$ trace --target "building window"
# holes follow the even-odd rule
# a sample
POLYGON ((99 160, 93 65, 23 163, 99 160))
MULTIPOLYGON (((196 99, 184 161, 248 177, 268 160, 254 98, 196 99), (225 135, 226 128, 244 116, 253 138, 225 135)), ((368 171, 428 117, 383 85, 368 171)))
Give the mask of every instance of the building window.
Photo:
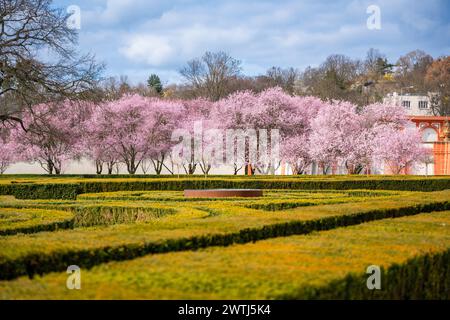
POLYGON ((428 102, 426 101, 419 101, 419 109, 428 109, 428 102))
POLYGON ((402 101, 402 106, 405 108, 410 109, 411 103, 410 105, 410 101, 406 100, 404 101, 402 101))

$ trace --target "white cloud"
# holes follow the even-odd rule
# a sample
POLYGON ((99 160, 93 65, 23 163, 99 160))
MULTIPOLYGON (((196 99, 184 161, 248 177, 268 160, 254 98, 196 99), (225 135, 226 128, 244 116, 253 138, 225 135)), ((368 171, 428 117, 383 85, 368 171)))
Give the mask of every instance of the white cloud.
POLYGON ((150 65, 157 66, 166 63, 172 59, 175 51, 170 44, 168 39, 166 38, 153 35, 137 35, 131 37, 127 42, 126 46, 120 48, 119 51, 129 59, 135 62, 142 62, 150 65))
POLYGON ((125 44, 119 50, 124 56, 132 62, 137 63, 141 62, 151 66, 160 66, 172 63, 181 63, 202 54, 207 50, 212 51, 225 50, 224 45, 230 48, 237 48, 245 46, 247 43, 255 41, 255 34, 250 30, 241 27, 227 28, 211 27, 201 24, 194 24, 190 26, 180 27, 169 31, 159 28, 153 27, 151 32, 125 37, 125 44))
MULTIPOLYGON (((219 0, 215 1, 189 0, 78 0, 83 18, 80 43, 106 61, 109 69, 121 75, 130 70, 142 70, 129 75, 131 79, 137 77, 142 80, 148 70, 155 70, 171 79, 175 79, 177 71, 187 60, 200 56, 206 51, 224 50, 244 62, 244 72, 251 74, 261 73, 272 65, 302 67, 320 64, 327 55, 337 53, 363 58, 370 47, 378 48, 394 61, 401 55, 418 47, 433 54, 445 52, 448 45, 442 42, 449 30, 447 18, 434 19, 448 6, 443 1, 431 0, 411 6, 407 0, 376 0, 381 9, 382 30, 372 31, 366 28, 367 6, 375 2, 371 0, 338 0, 331 2, 288 0, 271 1, 267 0, 219 0)), ((77 0, 62 0, 72 3, 77 0)))

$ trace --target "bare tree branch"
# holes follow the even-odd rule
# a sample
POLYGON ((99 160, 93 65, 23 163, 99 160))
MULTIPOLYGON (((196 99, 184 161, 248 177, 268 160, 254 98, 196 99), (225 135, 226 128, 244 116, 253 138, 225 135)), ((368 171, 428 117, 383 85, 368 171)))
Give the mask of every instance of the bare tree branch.
POLYGON ((23 123, 19 122, 22 110, 31 110, 35 104, 66 99, 81 99, 95 87, 103 67, 95 62, 95 57, 91 55, 79 56, 75 49, 77 42, 77 31, 66 26, 69 16, 64 10, 54 7, 51 0, 0 0, 0 119, 4 122, 8 120, 18 122, 23 128, 23 123), (44 50, 51 57, 48 61, 41 57, 44 50))
POLYGON ((206 52, 201 58, 194 59, 188 62, 186 66, 180 70, 180 74, 188 81, 190 85, 198 91, 200 95, 205 96, 214 101, 216 101, 226 96, 229 92, 229 81, 240 74, 241 70, 241 62, 233 58, 224 52, 218 52, 214 53, 210 52, 206 52))

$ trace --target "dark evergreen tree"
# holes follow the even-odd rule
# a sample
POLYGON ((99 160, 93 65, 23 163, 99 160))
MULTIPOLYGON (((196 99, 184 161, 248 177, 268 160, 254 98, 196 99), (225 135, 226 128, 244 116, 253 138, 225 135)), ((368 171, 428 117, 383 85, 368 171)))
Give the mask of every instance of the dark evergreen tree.
POLYGON ((148 87, 153 89, 154 90, 159 94, 161 94, 163 90, 163 87, 160 79, 158 75, 154 74, 152 74, 147 81, 148 87))

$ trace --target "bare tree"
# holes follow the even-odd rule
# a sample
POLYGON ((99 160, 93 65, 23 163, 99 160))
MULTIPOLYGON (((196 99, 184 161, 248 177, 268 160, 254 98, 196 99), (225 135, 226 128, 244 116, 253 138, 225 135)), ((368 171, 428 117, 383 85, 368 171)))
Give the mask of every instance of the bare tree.
POLYGON ((429 91, 431 92, 431 107, 434 114, 440 116, 450 116, 450 56, 445 56, 437 59, 428 67, 427 72, 425 78, 425 82, 429 91))
POLYGON ((367 51, 366 59, 364 61, 364 72, 367 78, 369 78, 374 81, 378 80, 386 74, 391 74, 393 69, 394 65, 389 63, 386 56, 376 49, 372 48, 367 51))
POLYGON ((285 91, 290 94, 294 94, 295 88, 296 83, 299 77, 299 73, 297 69, 291 68, 283 69, 279 67, 273 67, 268 69, 266 73, 266 77, 271 87, 278 86, 282 88, 285 91))
POLYGON ((187 62, 187 65, 180 70, 181 75, 186 79, 188 83, 198 91, 200 95, 205 96, 214 101, 216 101, 224 97, 229 93, 228 87, 229 81, 240 74, 241 70, 241 62, 233 58, 225 52, 218 52, 214 53, 210 52, 206 52, 201 58, 196 58, 187 62))
POLYGON ((51 0, 0 0, 0 122, 18 122, 23 126, 20 113, 27 107, 30 111, 34 104, 42 102, 55 101, 66 98, 78 98, 90 91, 95 85, 103 66, 96 64, 93 55, 78 55, 75 49, 77 41, 77 32, 67 25, 68 14, 62 9, 54 8, 51 0), (50 57, 45 60, 44 56, 50 57))
POLYGON ((421 50, 415 50, 404 55, 399 58, 396 64, 397 67, 396 72, 396 81, 399 88, 409 86, 413 87, 415 92, 424 94, 427 90, 425 82, 425 78, 427 71, 428 67, 433 63, 433 58, 428 54, 421 50))
POLYGON ((325 99, 345 99, 356 103, 361 95, 359 91, 355 90, 355 84, 361 75, 363 68, 361 61, 352 59, 343 55, 336 54, 328 56, 326 60, 317 68, 307 67, 301 76, 301 82, 304 94, 310 94, 325 99))

